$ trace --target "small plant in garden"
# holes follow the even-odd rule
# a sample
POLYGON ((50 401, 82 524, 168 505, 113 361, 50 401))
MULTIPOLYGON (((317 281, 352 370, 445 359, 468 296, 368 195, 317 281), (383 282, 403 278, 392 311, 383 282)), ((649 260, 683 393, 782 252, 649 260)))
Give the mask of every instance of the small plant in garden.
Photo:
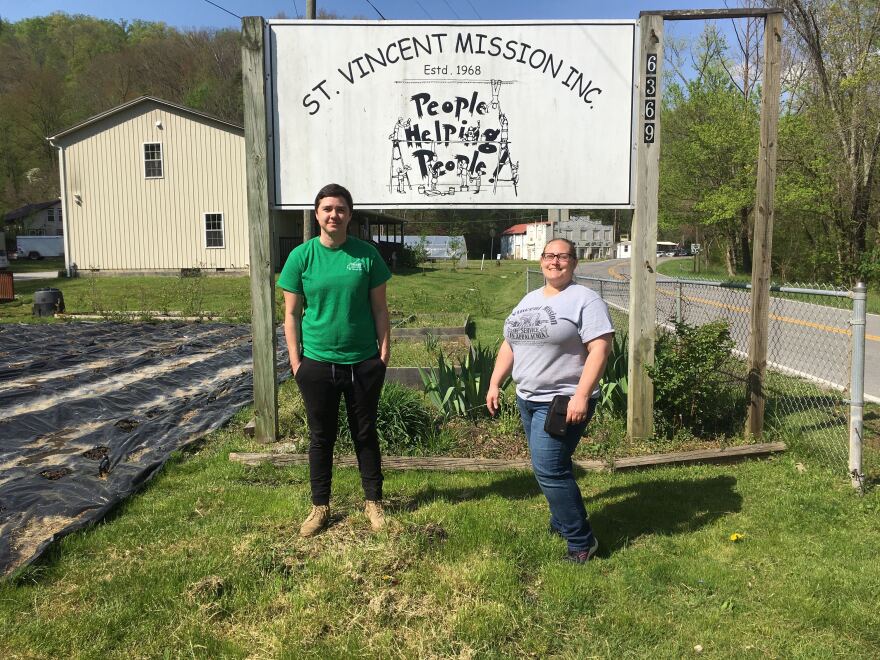
POLYGON ((615 334, 612 343, 612 349, 603 375, 599 383, 601 390, 598 409, 618 418, 626 416, 628 396, 628 339, 626 334, 615 334))
MULTIPOLYGON (((452 360, 448 362, 441 351, 438 357, 438 369, 419 369, 426 393, 429 399, 440 411, 444 418, 455 417, 477 418, 488 414, 485 405, 486 395, 494 366, 495 350, 478 345, 460 361, 457 371, 452 360)), ((504 390, 509 379, 500 386, 504 390)))
POLYGON ((464 252, 464 245, 461 239, 453 237, 448 242, 447 246, 448 252, 451 258, 451 270, 456 272, 457 268, 458 262, 464 252))
POLYGON ((424 342, 425 350, 432 355, 437 353, 439 348, 439 340, 437 336, 430 332, 428 332, 424 338, 424 342))
POLYGON ((193 317, 201 319, 204 313, 205 290, 206 286, 203 273, 199 267, 182 271, 178 279, 180 294, 182 301, 182 312, 184 316, 193 317))
POLYGON ((85 305, 88 310, 93 314, 97 314, 101 312, 103 307, 98 285, 96 274, 92 274, 87 277, 87 286, 84 293, 85 305))
POLYGON ((682 429, 697 436, 734 434, 741 429, 744 412, 744 395, 740 389, 731 385, 729 376, 725 375, 724 368, 733 358, 730 352, 734 346, 726 322, 718 321, 697 327, 680 322, 674 324, 675 333, 662 333, 656 342, 654 366, 645 367, 653 382, 655 398, 654 407, 657 433, 670 438, 682 429))

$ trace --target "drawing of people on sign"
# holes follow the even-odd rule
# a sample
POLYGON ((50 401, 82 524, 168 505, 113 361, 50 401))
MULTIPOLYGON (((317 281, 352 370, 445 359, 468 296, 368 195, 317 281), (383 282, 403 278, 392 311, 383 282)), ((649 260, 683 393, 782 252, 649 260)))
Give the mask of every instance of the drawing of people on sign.
POLYGON ((457 80, 405 80, 408 91, 416 84, 423 87, 407 94, 405 101, 411 112, 411 117, 399 116, 388 138, 391 143, 391 157, 388 188, 392 193, 407 194, 414 191, 425 196, 441 196, 497 194, 500 187, 512 190, 518 196, 519 161, 512 161, 510 119, 502 109, 500 97, 503 86, 513 82, 498 80, 475 80, 464 82, 457 80), (490 188, 483 188, 483 176, 489 176, 490 188), (429 83, 457 83, 442 86, 429 83), (411 176, 420 184, 414 186, 411 176), (486 97, 487 85, 491 96, 486 97))

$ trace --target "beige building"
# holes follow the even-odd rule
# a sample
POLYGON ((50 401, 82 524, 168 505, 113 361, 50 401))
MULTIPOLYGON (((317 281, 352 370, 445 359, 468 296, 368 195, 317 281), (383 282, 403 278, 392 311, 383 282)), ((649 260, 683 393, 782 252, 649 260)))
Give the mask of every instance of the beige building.
POLYGON ((48 139, 59 151, 62 211, 67 268, 81 271, 172 272, 194 268, 210 271, 244 271, 249 265, 245 172, 244 129, 198 112, 151 97, 142 97, 93 117, 48 139))
MULTIPOLYGON (((63 219, 67 270, 114 273, 178 273, 184 269, 199 269, 204 272, 246 272, 250 269, 244 128, 153 97, 142 97, 95 116, 48 139, 59 151, 61 201, 58 217, 63 219)), ((356 211, 349 232, 368 240, 374 233, 380 235, 376 245, 387 261, 402 246, 403 222, 385 214, 356 211)), ((303 240, 303 211, 273 211, 276 270, 281 267, 290 251, 303 240)))

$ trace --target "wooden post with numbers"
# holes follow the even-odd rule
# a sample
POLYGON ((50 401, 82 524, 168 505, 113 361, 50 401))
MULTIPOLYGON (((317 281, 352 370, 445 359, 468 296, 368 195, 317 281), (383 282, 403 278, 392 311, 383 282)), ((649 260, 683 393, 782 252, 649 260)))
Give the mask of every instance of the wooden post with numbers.
POLYGON ((764 383, 766 374, 768 341, 769 293, 771 274, 772 243, 780 87, 782 20, 781 11, 765 15, 763 87, 761 101, 760 133, 753 240, 752 294, 751 299, 751 319, 748 360, 748 386, 749 402, 746 434, 758 438, 762 437, 765 406, 764 383))
POLYGON ((633 218, 629 315, 629 362, 628 366, 629 404, 627 410, 627 433, 630 438, 650 438, 653 434, 653 385, 644 367, 653 364, 656 329, 655 301, 657 228, 659 185, 660 126, 659 118, 660 98, 660 71, 663 58, 663 16, 643 14, 640 18, 639 84, 639 115, 635 209, 633 218))
POLYGON ((265 100, 265 70, 264 47, 265 23, 261 17, 243 17, 242 22, 242 58, 248 218, 250 254, 250 279, 252 306, 253 372, 255 415, 255 440, 262 442, 276 442, 278 434, 277 382, 275 368, 277 345, 274 323, 274 243, 273 228, 270 218, 268 193, 269 167, 267 158, 268 142, 267 119, 265 100))

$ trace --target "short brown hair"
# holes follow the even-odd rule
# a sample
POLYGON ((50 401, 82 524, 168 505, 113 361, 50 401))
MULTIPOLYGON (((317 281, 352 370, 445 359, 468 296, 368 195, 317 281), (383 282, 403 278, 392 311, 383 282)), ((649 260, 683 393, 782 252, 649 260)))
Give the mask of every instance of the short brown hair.
POLYGON ((348 205, 350 211, 353 210, 353 202, 351 194, 345 187, 335 183, 324 185, 318 192, 314 204, 315 210, 316 212, 322 199, 329 197, 336 197, 345 199, 348 205))

